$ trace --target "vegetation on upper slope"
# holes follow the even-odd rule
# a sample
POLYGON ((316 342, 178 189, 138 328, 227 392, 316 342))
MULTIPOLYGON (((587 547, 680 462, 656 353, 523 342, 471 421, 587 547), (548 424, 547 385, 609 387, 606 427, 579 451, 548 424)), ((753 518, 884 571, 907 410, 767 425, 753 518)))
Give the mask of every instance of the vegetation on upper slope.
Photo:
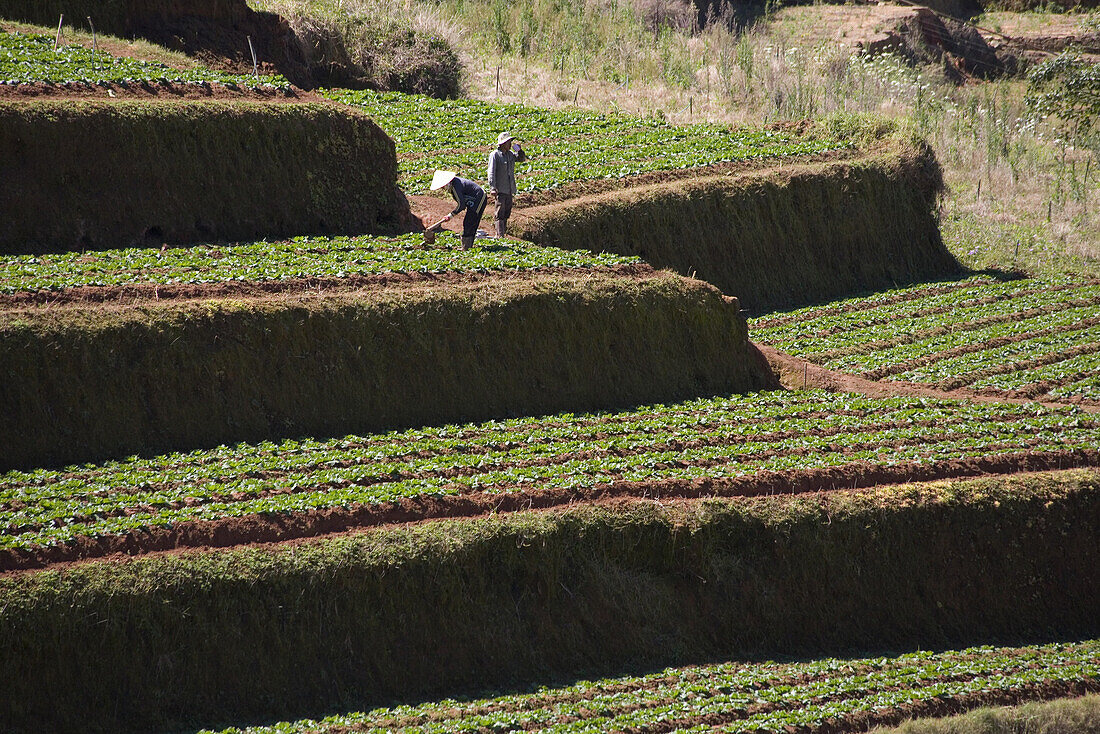
POLYGON ((426 191, 434 169, 448 169, 478 180, 485 180, 485 160, 499 132, 512 131, 524 142, 531 159, 515 169, 520 192, 558 187, 567 183, 594 179, 630 176, 648 172, 700 167, 719 163, 775 156, 795 156, 841 148, 847 144, 821 137, 804 137, 785 131, 706 124, 674 126, 660 119, 573 109, 555 111, 520 105, 502 105, 470 100, 441 101, 421 96, 330 90, 327 96, 365 111, 393 137, 397 146, 402 185, 412 191, 426 191))
POLYGON ((257 9, 277 13, 288 20, 316 82, 326 86, 379 89, 424 94, 441 98, 457 98, 463 90, 463 67, 455 41, 456 33, 440 32, 438 25, 423 22, 417 14, 396 12, 396 2, 385 12, 380 12, 378 0, 343 0, 338 4, 320 0, 251 0, 251 5, 257 9))
POLYGON ((872 378, 930 383, 941 389, 968 387, 1017 396, 1100 401, 1100 283, 1067 277, 1002 281, 980 275, 963 281, 928 284, 762 317, 751 322, 753 338, 827 367, 872 378))
MULTIPOLYGON (((643 43, 631 42, 634 26, 622 19, 626 2, 607 12, 591 3, 579 12, 550 3, 530 3, 533 20, 524 20, 525 6, 470 2, 444 6, 443 22, 460 26, 481 12, 499 13, 503 25, 530 23, 542 28, 543 14, 570 13, 560 30, 576 40, 546 45, 549 58, 514 51, 501 55, 490 45, 470 41, 469 87, 472 98, 572 109, 621 110, 680 123, 708 121, 752 124, 867 112, 896 119, 929 141, 944 169, 949 192, 944 201, 942 227, 946 243, 961 262, 974 269, 1015 267, 1033 274, 1079 273, 1100 276, 1100 166, 1094 144, 1069 139, 1055 122, 1035 115, 1026 102, 1028 81, 1013 79, 956 86, 937 67, 914 67, 896 55, 864 56, 835 41, 809 46, 768 19, 738 34, 718 24, 694 36, 664 28, 643 43)), ((413 3, 413 11, 440 14, 439 6, 413 3)), ((493 26, 483 21, 470 27, 487 33, 493 26)))
POLYGON ((282 76, 258 76, 229 74, 197 66, 181 69, 158 63, 113 55, 105 51, 93 50, 82 45, 70 44, 54 48, 55 38, 44 34, 0 33, 0 82, 23 84, 39 82, 58 83, 79 82, 89 84, 112 83, 138 83, 148 81, 199 84, 213 83, 228 86, 289 88, 289 84, 282 76))

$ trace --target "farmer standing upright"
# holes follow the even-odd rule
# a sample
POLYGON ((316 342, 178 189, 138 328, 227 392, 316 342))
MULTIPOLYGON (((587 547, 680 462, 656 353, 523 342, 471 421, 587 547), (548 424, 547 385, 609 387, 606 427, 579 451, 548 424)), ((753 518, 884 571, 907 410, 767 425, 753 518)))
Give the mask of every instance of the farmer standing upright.
POLYGON ((448 221, 465 208, 466 212, 463 221, 463 233, 461 239, 463 248, 468 249, 473 245, 477 232, 487 201, 487 197, 484 190, 474 181, 458 177, 454 172, 437 170, 433 176, 431 189, 436 190, 447 187, 450 191, 457 204, 456 208, 444 217, 444 221, 448 221))
POLYGON ((515 175, 515 163, 526 161, 526 154, 518 144, 513 144, 514 136, 503 131, 497 137, 497 148, 490 153, 488 160, 488 181, 491 192, 497 196, 497 206, 495 214, 495 229, 498 237, 503 237, 507 230, 507 221, 510 215, 517 190, 515 175))

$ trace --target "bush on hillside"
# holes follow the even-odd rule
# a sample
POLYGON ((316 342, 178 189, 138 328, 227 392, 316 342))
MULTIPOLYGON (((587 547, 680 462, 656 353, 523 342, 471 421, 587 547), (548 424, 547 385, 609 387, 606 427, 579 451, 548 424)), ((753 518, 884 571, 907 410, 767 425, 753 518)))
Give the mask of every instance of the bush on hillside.
POLYGON ((1033 68, 1028 75, 1028 88, 1026 99, 1029 109, 1042 116, 1054 118, 1058 127, 1068 140, 1078 145, 1090 148, 1100 159, 1100 65, 1089 63, 1076 54, 1067 52, 1047 60, 1033 68))
POLYGON ((287 18, 317 85, 425 94, 441 98, 454 98, 461 94, 463 67, 454 45, 447 37, 445 28, 438 28, 419 16, 413 17, 366 0, 342 7, 340 11, 303 0, 264 0, 256 4, 287 18))

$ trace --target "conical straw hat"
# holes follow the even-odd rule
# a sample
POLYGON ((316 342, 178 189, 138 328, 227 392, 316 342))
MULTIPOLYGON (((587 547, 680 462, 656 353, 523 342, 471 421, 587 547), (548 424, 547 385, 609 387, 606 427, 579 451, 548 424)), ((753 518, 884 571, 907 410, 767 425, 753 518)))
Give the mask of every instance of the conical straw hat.
POLYGON ((437 190, 442 188, 447 185, 450 181, 456 177, 456 173, 451 171, 437 170, 434 174, 430 189, 433 190, 437 190))

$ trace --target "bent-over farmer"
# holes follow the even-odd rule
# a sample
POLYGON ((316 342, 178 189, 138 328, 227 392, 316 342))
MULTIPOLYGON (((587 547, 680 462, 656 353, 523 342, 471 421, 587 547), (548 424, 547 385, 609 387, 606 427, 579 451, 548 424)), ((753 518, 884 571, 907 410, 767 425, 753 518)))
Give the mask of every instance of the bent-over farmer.
POLYGON ((477 232, 487 201, 487 197, 484 190, 474 181, 458 177, 454 172, 437 170, 433 176, 431 190, 437 190, 447 187, 450 191, 457 204, 456 208, 443 218, 447 222, 460 212, 466 210, 463 222, 462 247, 468 249, 473 245, 477 232))
POLYGON ((497 237, 503 237, 507 231, 507 221, 510 215, 517 190, 515 175, 515 163, 526 161, 526 154, 518 144, 513 144, 514 136, 506 132, 501 132, 497 139, 497 148, 490 153, 488 160, 488 181, 491 192, 497 196, 497 206, 494 219, 497 237))

